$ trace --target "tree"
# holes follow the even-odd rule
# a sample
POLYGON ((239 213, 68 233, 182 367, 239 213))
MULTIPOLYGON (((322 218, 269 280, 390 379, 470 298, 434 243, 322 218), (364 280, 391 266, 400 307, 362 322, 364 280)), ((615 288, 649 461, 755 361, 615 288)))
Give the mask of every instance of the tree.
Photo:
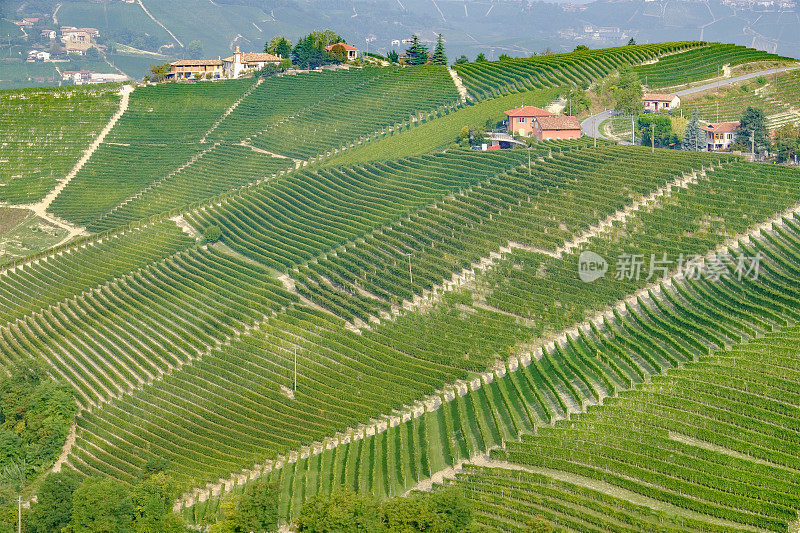
POLYGON ((72 470, 67 470, 59 473, 50 473, 44 480, 37 493, 37 503, 33 505, 27 523, 30 533, 48 533, 60 531, 69 524, 72 517, 73 501, 73 494, 80 484, 81 476, 72 470))
POLYGON ((498 59, 500 61, 506 61, 512 59, 510 55, 503 53, 502 55, 501 53, 498 59))
POLYGON ((151 80, 155 82, 159 82, 164 80, 166 73, 170 71, 171 67, 171 63, 165 63, 158 65, 151 65, 150 69, 151 75, 151 80))
POLYGON ((431 62, 436 65, 447 65, 448 60, 444 49, 443 39, 441 34, 439 34, 432 58, 431 62))
POLYGON ((476 58, 475 62, 486 62, 487 60, 484 53, 480 52, 476 58))
POLYGON ((655 147, 670 147, 678 143, 677 135, 672 130, 672 124, 669 117, 664 115, 649 114, 638 117, 638 127, 642 145, 651 146, 652 141, 653 125, 655 126, 655 147))
POLYGON ((579 45, 573 50, 576 52, 584 51, 588 51, 589 49, 589 47, 585 45, 579 45))
POLYGON ((332 30, 327 29, 320 31, 314 31, 309 34, 315 47, 323 49, 327 46, 333 44, 346 42, 341 36, 332 30))
POLYGON ((70 525, 65 529, 65 533, 134 533, 134 506, 129 492, 126 486, 120 482, 112 479, 86 478, 73 493, 73 500, 72 519, 70 525))
POLYGON ((305 37, 300 39, 293 50, 291 56, 292 63, 306 69, 313 69, 323 65, 339 62, 336 58, 326 52, 323 45, 317 44, 321 42, 319 36, 315 37, 313 33, 305 37))
POLYGON ((705 146, 705 136, 700 126, 698 107, 695 107, 691 118, 687 124, 682 143, 682 149, 690 151, 701 151, 705 146))
POLYGON ((238 506, 238 518, 240 526, 245 531, 257 533, 271 532, 277 530, 278 514, 278 503, 280 496, 280 490, 277 484, 269 481, 264 477, 248 484, 240 498, 238 506))
POLYGON ((198 40, 193 40, 189 42, 186 48, 186 54, 187 58, 192 59, 200 59, 203 55, 203 50, 202 43, 198 40))
POLYGON ((464 64, 469 63, 469 59, 464 55, 462 55, 458 58, 457 58, 454 64, 464 64))
POLYGON ((407 56, 406 63, 410 65, 421 65, 428 62, 428 50, 426 46, 420 42, 417 35, 413 35, 411 46, 406 50, 407 56))
POLYGON ((642 109, 642 87, 634 71, 628 67, 624 67, 620 69, 619 78, 614 91, 614 95, 616 102, 616 110, 628 114, 639 114, 642 109))
POLYGON ((182 517, 172 510, 172 504, 179 492, 174 481, 162 473, 158 473, 141 482, 133 491, 132 500, 134 513, 135 529, 136 533, 182 533, 186 531, 182 517))
POLYGON ((329 495, 317 495, 306 502, 302 507, 297 519, 297 530, 301 532, 320 533, 334 531, 342 533, 357 532, 377 532, 386 531, 380 516, 380 504, 372 496, 345 490, 336 491, 329 495))
POLYGON ((85 55, 86 59, 94 61, 100 60, 102 57, 99 51, 96 47, 92 46, 86 50, 85 55))
POLYGON ((630 39, 627 44, 630 46, 636 45, 636 42, 634 38, 630 38, 630 39))
POLYGON ((390 63, 398 63, 399 61, 399 57, 398 53, 394 50, 391 50, 387 55, 387 59, 388 59, 390 63))
POLYGON ((291 42, 283 36, 275 36, 268 42, 265 45, 264 51, 271 54, 276 55, 282 58, 288 58, 291 54, 292 49, 291 46, 291 42))
POLYGON ((0 468, 6 477, 10 477, 21 486, 30 475, 50 467, 58 456, 67 436, 77 410, 70 388, 51 379, 42 363, 34 361, 26 361, 11 368, 11 374, 0 379, 0 468))
POLYGON ((737 133, 737 142, 747 147, 748 151, 754 143, 755 153, 761 153, 768 147, 766 122, 766 118, 762 110, 754 107, 748 107, 740 119, 740 126, 737 133))
POLYGON ((800 152, 800 127, 789 123, 782 125, 776 132, 776 136, 774 146, 775 151, 778 162, 792 161, 797 157, 800 152))
POLYGON ((221 236, 221 230, 219 226, 215 225, 211 225, 206 227, 203 233, 204 239, 208 242, 215 242, 219 240, 221 236))
POLYGON ((567 105, 565 109, 565 114, 575 116, 579 115, 582 112, 589 109, 591 101, 584 90, 576 86, 572 86, 566 95, 567 101, 567 105))

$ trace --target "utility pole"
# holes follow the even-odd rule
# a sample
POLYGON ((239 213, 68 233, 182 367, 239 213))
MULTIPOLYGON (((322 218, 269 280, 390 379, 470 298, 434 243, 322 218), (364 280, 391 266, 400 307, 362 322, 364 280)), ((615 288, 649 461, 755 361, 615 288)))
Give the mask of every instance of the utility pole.
POLYGON ((411 260, 412 253, 402 253, 408 257, 409 273, 410 284, 413 292, 413 278, 411 260))
POLYGON ((631 144, 635 146, 635 119, 633 115, 631 115, 631 144))
POLYGON ((655 123, 651 123, 651 153, 654 153, 654 141, 655 127, 655 123))
POLYGON ((753 160, 755 160, 754 140, 754 129, 753 129, 750 136, 751 138, 751 152, 753 155, 753 160))
POLYGON ((22 533, 22 516, 21 512, 22 506, 22 498, 20 494, 18 497, 18 533, 22 533))
POLYGON ((530 150, 531 152, 531 147, 529 144, 528 149, 528 165, 529 177, 531 177, 531 157, 530 150))

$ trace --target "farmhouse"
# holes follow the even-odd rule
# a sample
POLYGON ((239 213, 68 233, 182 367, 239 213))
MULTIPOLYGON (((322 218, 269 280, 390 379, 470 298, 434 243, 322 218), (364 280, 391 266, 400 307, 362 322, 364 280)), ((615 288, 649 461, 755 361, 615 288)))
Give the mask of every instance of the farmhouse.
POLYGON ((48 38, 50 40, 55 40, 56 36, 56 32, 55 30, 45 29, 46 30, 41 30, 40 35, 42 37, 48 38))
POLYGON ((553 114, 543 109, 533 106, 524 106, 506 111, 505 113, 508 118, 507 125, 509 134, 515 135, 530 136, 533 132, 536 119, 542 117, 553 116, 553 114))
POLYGON ((728 122, 712 123, 700 128, 705 132, 706 140, 706 147, 708 151, 714 151, 727 150, 735 142, 736 132, 740 125, 738 121, 728 122))
POLYGON ((223 62, 218 59, 185 59, 170 63, 170 72, 165 74, 165 78, 170 80, 189 79, 197 79, 201 77, 206 77, 210 72, 213 78, 218 78, 222 77, 223 62))
POLYGON ((44 51, 30 50, 28 53, 27 59, 29 62, 36 61, 49 61, 51 57, 51 53, 44 51))
POLYGON ((324 47, 327 51, 335 55, 340 55, 345 58, 346 61, 352 61, 356 59, 359 49, 351 45, 341 42, 324 47))
POLYGON ((238 44, 233 55, 222 60, 222 72, 225 77, 233 78, 237 78, 247 71, 257 70, 262 68, 267 64, 277 64, 281 61, 281 57, 267 53, 241 53, 238 44))
POLYGON ((70 26, 61 26, 61 38, 62 42, 66 43, 70 42, 91 43, 93 39, 99 35, 99 31, 95 28, 78 28, 70 26))
POLYGON ((535 121, 533 133, 538 140, 567 139, 577 139, 581 137, 581 129, 580 124, 577 118, 573 116, 565 116, 547 116, 537 117, 535 121))
POLYGON ((666 110, 679 107, 680 105, 680 98, 674 94, 650 93, 645 93, 642 98, 645 110, 655 112, 662 110, 666 110))

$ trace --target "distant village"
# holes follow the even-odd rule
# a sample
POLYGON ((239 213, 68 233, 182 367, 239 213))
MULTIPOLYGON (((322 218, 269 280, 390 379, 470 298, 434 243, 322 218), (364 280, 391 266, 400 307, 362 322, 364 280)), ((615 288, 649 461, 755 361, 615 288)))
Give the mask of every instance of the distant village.
MULTIPOLYGON (((49 29, 39 29, 40 42, 49 43, 48 49, 44 51, 44 45, 28 50, 27 57, 27 62, 37 62, 66 63, 70 62, 69 54, 80 56, 91 55, 91 50, 95 49, 100 58, 98 38, 100 34, 98 29, 90 27, 61 26, 59 30, 49 29)), ((71 82, 77 85, 126 81, 130 79, 127 75, 116 72, 99 72, 87 70, 61 70, 56 66, 63 82, 71 82)), ((15 23, 22 28, 34 28, 39 22, 39 18, 25 18, 15 23)))

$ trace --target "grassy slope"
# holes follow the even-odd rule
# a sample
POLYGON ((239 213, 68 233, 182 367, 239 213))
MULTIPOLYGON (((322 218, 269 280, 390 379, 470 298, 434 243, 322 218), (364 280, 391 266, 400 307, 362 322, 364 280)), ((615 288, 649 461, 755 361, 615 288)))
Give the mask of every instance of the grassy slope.
POLYGON ((387 137, 344 152, 323 162, 323 166, 336 166, 413 156, 445 149, 454 142, 463 126, 482 127, 488 119, 498 121, 503 119, 505 110, 519 106, 524 102, 529 105, 544 106, 553 101, 561 90, 557 89, 548 89, 532 90, 483 101, 475 105, 465 107, 456 112, 387 137))

